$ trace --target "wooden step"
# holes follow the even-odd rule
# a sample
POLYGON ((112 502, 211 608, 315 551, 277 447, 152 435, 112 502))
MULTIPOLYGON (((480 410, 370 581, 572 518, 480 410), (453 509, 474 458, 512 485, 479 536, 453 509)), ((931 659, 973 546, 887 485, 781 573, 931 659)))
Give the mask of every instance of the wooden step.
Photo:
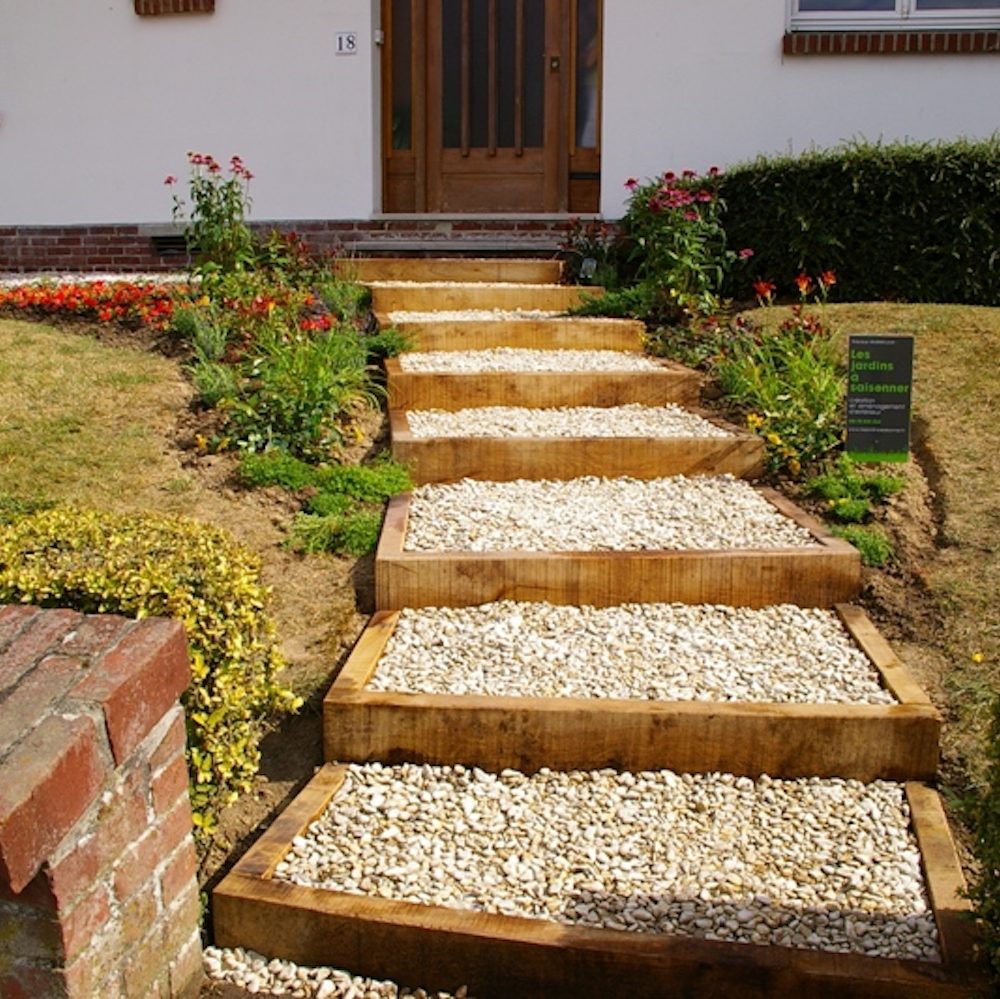
POLYGON ((560 349, 642 351, 645 332, 645 325, 637 320, 578 317, 555 317, 543 319, 496 319, 484 318, 460 320, 394 321, 385 313, 377 316, 381 327, 391 326, 412 338, 412 349, 418 351, 447 351, 482 350, 503 347, 526 349, 560 349))
POLYGON ((588 475, 648 479, 679 474, 729 474, 750 479, 758 478, 764 471, 764 447, 761 438, 703 413, 702 417, 732 432, 730 437, 417 437, 411 432, 406 411, 394 410, 389 413, 393 458, 409 466, 414 484, 454 481, 465 477, 499 482, 517 479, 568 479, 588 475))
POLYGON ((385 361, 390 408, 396 410, 442 409, 447 411, 488 406, 522 406, 540 408, 583 406, 605 407, 636 403, 654 406, 670 402, 686 406, 695 406, 700 398, 701 376, 696 372, 672 361, 656 360, 657 370, 555 372, 458 372, 404 371, 397 357, 385 361))
POLYGON ((761 494, 781 513, 809 531, 817 541, 816 547, 698 551, 694 550, 546 552, 507 551, 485 553, 404 551, 410 496, 404 493, 390 500, 376 555, 376 609, 384 610, 431 606, 466 606, 501 600, 543 600, 562 604, 606 606, 632 602, 710 603, 756 607, 779 603, 826 607, 855 600, 860 590, 860 557, 858 551, 773 489, 760 489, 761 494))
POLYGON ((463 982, 478 999, 539 995, 551 999, 603 999, 620 996, 660 999, 665 996, 707 996, 737 999, 808 995, 814 999, 910 999, 914 996, 956 999, 969 996, 982 986, 981 969, 972 962, 973 931, 959 863, 938 796, 921 783, 906 784, 914 831, 921 850, 925 879, 940 937, 943 962, 890 959, 791 948, 579 927, 546 920, 488 914, 300 886, 274 880, 272 872, 291 844, 334 799, 343 781, 343 769, 325 765, 218 886, 213 895, 214 936, 218 947, 240 946, 305 965, 330 965, 380 979, 422 983, 430 989, 452 989, 463 982))
POLYGON ((362 283, 377 281, 413 281, 424 282, 443 281, 546 284, 559 284, 562 274, 562 262, 558 260, 483 258, 350 257, 336 260, 335 272, 344 278, 362 283))
POLYGON ((587 298, 599 297, 604 293, 602 288, 564 285, 498 282, 464 283, 372 282, 372 310, 378 315, 393 311, 476 310, 495 309, 515 311, 542 311, 563 312, 581 303, 587 298))
POLYGON ((931 780, 936 773, 941 719, 929 700, 860 607, 839 604, 838 611, 848 632, 899 704, 894 705, 749 703, 425 694, 366 690, 399 617, 399 611, 379 611, 371 620, 324 700, 324 744, 326 760, 345 762, 463 764, 496 771, 507 767, 532 773, 545 766, 555 770, 612 768, 635 771, 667 769, 684 772, 728 772, 756 777, 763 772, 773 777, 836 776, 861 780, 931 780))

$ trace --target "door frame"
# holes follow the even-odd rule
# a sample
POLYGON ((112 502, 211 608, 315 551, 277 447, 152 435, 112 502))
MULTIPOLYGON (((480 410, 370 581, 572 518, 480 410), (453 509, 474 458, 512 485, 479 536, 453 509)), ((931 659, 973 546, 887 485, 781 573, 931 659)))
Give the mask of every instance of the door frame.
MULTIPOLYGON (((382 47, 381 64, 381 136, 382 210, 384 214, 459 214, 463 212, 441 211, 441 138, 429 135, 435 120, 440 131, 440 115, 429 114, 432 101, 440 101, 440 89, 435 90, 429 69, 431 60, 441 52, 441 5, 439 0, 409 0, 410 31, 409 90, 411 108, 409 149, 395 149, 393 143, 393 66, 407 61, 393 47, 401 42, 394 37, 392 21, 393 0, 381 0, 382 47)), ((557 85, 545 87, 546 155, 551 160, 544 165, 543 207, 509 214, 563 214, 568 212, 596 211, 599 192, 599 131, 596 150, 577 150, 575 144, 576 0, 545 0, 558 6, 546 20, 545 59, 560 59, 557 85)), ((489 150, 464 149, 462 156, 491 156, 489 150)), ((600 59, 599 55, 597 98, 600 102, 600 59)))

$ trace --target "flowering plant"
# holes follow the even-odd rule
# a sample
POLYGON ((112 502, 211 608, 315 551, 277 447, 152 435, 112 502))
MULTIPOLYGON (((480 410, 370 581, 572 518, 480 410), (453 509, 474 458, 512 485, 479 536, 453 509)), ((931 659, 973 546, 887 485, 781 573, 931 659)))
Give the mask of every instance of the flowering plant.
POLYGON ((631 248, 630 258, 638 281, 647 287, 655 311, 669 322, 686 322, 715 313, 720 305, 719 294, 725 275, 735 262, 751 259, 753 252, 749 247, 736 252, 728 248, 721 216, 724 207, 718 196, 719 170, 713 166, 704 177, 686 169, 680 177, 669 171, 644 184, 631 177, 626 183, 630 196, 629 208, 623 223, 631 248))
MULTIPOLYGON (((249 185, 254 176, 245 166, 239 156, 232 156, 229 163, 229 176, 224 178, 221 165, 210 155, 190 151, 187 155, 191 170, 189 189, 190 207, 181 196, 174 194, 173 219, 185 222, 185 235, 189 252, 197 261, 193 271, 202 279, 206 292, 211 293, 213 281, 221 275, 251 268, 255 258, 254 241, 246 220, 251 204, 249 185)), ((170 187, 177 183, 177 178, 171 175, 163 182, 170 187)))
POLYGON ((178 288, 150 282, 136 283, 125 281, 98 281, 71 283, 32 283, 0 289, 0 311, 13 311, 34 317, 61 316, 100 322, 120 322, 131 325, 146 323, 158 328, 164 328, 170 321, 178 288))

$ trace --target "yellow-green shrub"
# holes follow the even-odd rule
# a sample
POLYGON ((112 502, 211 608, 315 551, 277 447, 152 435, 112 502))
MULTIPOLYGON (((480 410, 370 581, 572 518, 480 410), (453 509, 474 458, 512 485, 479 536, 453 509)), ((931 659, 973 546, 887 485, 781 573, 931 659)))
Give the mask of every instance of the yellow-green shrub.
POLYGON ((193 678, 183 698, 187 721, 190 786, 197 840, 206 844, 220 810, 249 788, 259 765, 259 744, 268 714, 296 709, 300 702, 274 679, 283 666, 273 624, 265 612, 267 591, 260 582, 258 559, 221 529, 182 518, 148 514, 124 515, 84 509, 58 508, 23 516, 0 529, 0 602, 71 608, 88 613, 116 613, 134 617, 167 616, 181 621, 187 632, 193 678))

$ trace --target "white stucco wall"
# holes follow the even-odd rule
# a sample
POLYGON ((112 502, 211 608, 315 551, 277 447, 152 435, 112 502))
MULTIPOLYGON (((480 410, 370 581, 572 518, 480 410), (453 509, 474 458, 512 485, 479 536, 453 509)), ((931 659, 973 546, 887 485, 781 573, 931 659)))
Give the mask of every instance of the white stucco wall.
MULTIPOLYGON (((255 174, 253 219, 366 218, 379 209, 381 195, 378 143, 378 51, 373 42, 379 0, 219 0, 215 14, 139 18, 130 0, 0 0, 0 225, 169 221, 171 200, 161 181, 167 173, 186 176, 185 150, 210 152, 223 162, 237 152, 255 174), (360 50, 355 56, 335 56, 335 34, 357 30, 360 50)), ((984 137, 1000 127, 1000 65, 996 56, 781 56, 786 0, 606 0, 602 211, 611 218, 621 214, 627 176, 648 177, 667 169, 721 167, 762 153, 793 152, 850 139, 984 137)))
POLYGON ((620 217, 626 192, 622 185, 629 176, 646 178, 670 169, 721 167, 765 153, 800 152, 813 146, 826 147, 854 138, 926 140, 961 136, 987 137, 1000 127, 1000 62, 995 55, 782 56, 781 44, 785 26, 785 0, 605 0, 605 33, 602 212, 611 217, 620 217))
POLYGON ((215 14, 137 17, 131 0, 0 0, 0 224, 169 221, 171 206, 170 191, 161 184, 166 174, 187 175, 186 150, 207 151, 223 162, 238 153, 252 172, 253 219, 364 218, 377 208, 380 188, 375 129, 377 51, 372 43, 377 0, 219 0, 215 14), (360 51, 354 56, 334 56, 336 32, 357 30, 360 51))

